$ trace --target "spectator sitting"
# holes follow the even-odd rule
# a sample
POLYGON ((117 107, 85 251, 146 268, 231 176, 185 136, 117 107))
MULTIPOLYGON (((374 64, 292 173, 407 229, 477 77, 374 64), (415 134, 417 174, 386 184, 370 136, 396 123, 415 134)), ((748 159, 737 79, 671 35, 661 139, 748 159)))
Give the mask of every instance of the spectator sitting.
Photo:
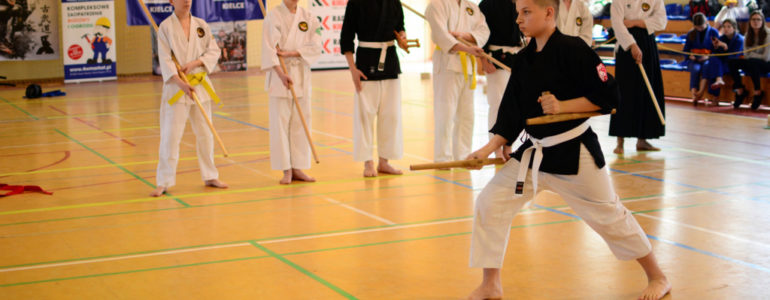
POLYGON ((770 49, 767 48, 768 35, 770 31, 765 24, 765 18, 762 12, 758 10, 751 12, 749 26, 744 41, 744 50, 754 49, 745 53, 744 58, 730 59, 728 63, 730 74, 734 81, 735 102, 733 104, 736 109, 742 104, 747 93, 742 82, 742 78, 739 71, 743 70, 745 74, 750 76, 754 86, 754 92, 751 107, 753 111, 759 107, 764 95, 760 85, 760 76, 770 71, 770 49))
MULTIPOLYGON (((723 34, 717 39, 713 41, 714 47, 714 53, 732 53, 744 51, 744 36, 738 32, 737 22, 733 19, 724 19, 722 30, 723 34)), ((722 77, 729 72, 728 65, 728 59, 733 59, 738 58, 743 54, 732 54, 734 55, 716 57, 707 61, 703 68, 703 76, 712 83, 710 87, 709 93, 714 96, 718 96, 720 92, 721 87, 725 85, 722 77)))
POLYGON ((703 97, 706 89, 707 79, 702 75, 703 65, 710 60, 719 60, 715 57, 709 58, 709 54, 714 50, 714 45, 713 40, 719 38, 719 32, 708 24, 705 14, 697 13, 692 17, 694 28, 688 32, 683 51, 702 55, 691 55, 684 57, 688 63, 688 70, 690 73, 690 88, 693 99, 693 104, 697 106, 697 101, 703 97))

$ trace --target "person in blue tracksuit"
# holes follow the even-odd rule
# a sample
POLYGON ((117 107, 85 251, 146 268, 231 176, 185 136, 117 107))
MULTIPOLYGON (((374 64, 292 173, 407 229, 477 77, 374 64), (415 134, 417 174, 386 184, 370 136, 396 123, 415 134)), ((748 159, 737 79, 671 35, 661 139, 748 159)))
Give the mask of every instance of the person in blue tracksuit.
MULTIPOLYGON (((736 53, 744 50, 744 36, 738 32, 738 28, 736 20, 732 19, 725 19, 722 23, 722 35, 717 39, 713 40, 714 48, 714 53, 736 53)), ((703 77, 707 79, 711 84, 708 92, 714 96, 719 96, 721 87, 725 85, 723 78, 724 75, 729 73, 728 63, 728 59, 740 58, 741 54, 732 54, 734 55, 713 57, 714 58, 707 61, 703 68, 703 77)))
POLYGON ((690 88, 693 99, 693 104, 697 106, 697 101, 703 97, 706 89, 706 78, 702 77, 703 66, 710 60, 718 58, 707 56, 714 51, 714 44, 712 40, 719 37, 719 32, 708 24, 705 14, 697 13, 692 18, 694 28, 687 33, 686 42, 683 51, 693 53, 685 57, 690 75, 690 88))

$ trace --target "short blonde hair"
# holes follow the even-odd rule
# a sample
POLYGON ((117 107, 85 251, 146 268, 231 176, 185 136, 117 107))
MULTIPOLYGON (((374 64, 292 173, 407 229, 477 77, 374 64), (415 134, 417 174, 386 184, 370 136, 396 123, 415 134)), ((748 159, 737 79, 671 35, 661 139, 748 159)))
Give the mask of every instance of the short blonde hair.
POLYGON ((554 16, 555 20, 558 16, 559 8, 559 0, 533 0, 534 3, 539 6, 543 8, 552 7, 554 10, 554 16))

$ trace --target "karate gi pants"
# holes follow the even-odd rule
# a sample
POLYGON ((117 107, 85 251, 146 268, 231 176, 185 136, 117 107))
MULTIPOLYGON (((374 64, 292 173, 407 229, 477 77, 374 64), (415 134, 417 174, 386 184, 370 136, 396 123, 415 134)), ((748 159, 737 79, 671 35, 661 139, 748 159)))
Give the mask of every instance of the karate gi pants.
POLYGON ((374 133, 375 121, 377 126, 377 140, 378 156, 390 160, 395 160, 403 157, 403 139, 401 113, 401 92, 400 79, 387 79, 383 80, 362 81, 362 90, 355 94, 353 126, 354 160, 359 162, 373 160, 374 142, 374 133))
MULTIPOLYGON (((558 175, 539 172, 539 184, 559 194, 570 207, 595 231, 603 238, 617 258, 623 260, 637 259, 648 255, 652 248, 646 235, 634 217, 620 202, 618 197, 615 193, 606 166, 599 170, 587 149, 581 145, 578 175, 558 175)), ((470 254, 470 266, 476 268, 502 268, 510 231, 511 223, 518 210, 533 196, 531 188, 525 189, 523 197, 514 197, 515 189, 520 163, 512 158, 496 174, 478 196, 475 207, 470 254)), ((526 185, 531 186, 529 180, 526 185)))
MULTIPOLYGON (((310 145, 304 131, 303 125, 292 98, 278 97, 269 97, 269 126, 270 154, 271 168, 274 170, 305 169, 309 169, 311 165, 311 150, 310 145)), ((311 111, 310 102, 307 97, 298 97, 297 99, 309 130, 311 123, 311 111)))
POLYGON ((474 117, 473 91, 470 87, 471 74, 465 79, 462 73, 450 71, 434 72, 433 84, 434 98, 434 161, 441 162, 465 159, 471 152, 474 117))
MULTIPOLYGON (((175 186, 176 170, 178 164, 180 144, 188 118, 196 139, 196 149, 202 180, 212 180, 218 178, 218 173, 214 161, 214 140, 213 135, 207 125, 204 117, 194 103, 185 104, 180 101, 170 106, 166 101, 162 101, 160 111, 160 135, 159 158, 156 180, 158 186, 168 187, 175 186)), ((206 101, 201 104, 211 119, 211 101, 206 101)))

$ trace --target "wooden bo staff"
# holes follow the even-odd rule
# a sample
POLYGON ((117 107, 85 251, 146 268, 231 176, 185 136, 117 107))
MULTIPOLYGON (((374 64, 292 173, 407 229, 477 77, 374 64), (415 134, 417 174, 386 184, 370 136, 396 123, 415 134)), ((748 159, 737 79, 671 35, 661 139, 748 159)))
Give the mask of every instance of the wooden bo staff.
MULTIPOLYGON (((526 124, 529 125, 538 125, 554 123, 566 121, 571 120, 587 118, 604 115, 603 113, 597 112, 582 112, 580 113, 568 113, 548 115, 532 118, 527 119, 526 124)), ((551 92, 545 91, 541 95, 549 95, 551 92)), ((616 109, 612 109, 611 114, 616 114, 616 109)))
POLYGON ((658 103, 656 95, 655 95, 648 78, 645 70, 642 64, 640 63, 637 64, 643 77, 645 83, 659 118, 662 125, 665 125, 665 120, 661 110, 658 103))
POLYGON ((502 158, 495 158, 493 159, 485 158, 483 159, 475 159, 454 161, 437 163, 420 164, 414 165, 410 165, 410 170, 414 171, 417 170, 440 169, 453 168, 476 168, 488 165, 498 165, 506 163, 502 158))
MULTIPOLYGON (((310 145, 313 157, 316 163, 320 163, 308 128, 306 122, 299 104, 297 99, 293 84, 289 83, 289 89, 291 93, 294 102, 294 106, 296 107, 299 117, 303 126, 304 131, 310 145)), ((283 57, 278 56, 281 68, 286 76, 288 76, 288 72, 283 57)), ((278 46, 275 47, 278 48, 278 46)))
MULTIPOLYGON (((509 72, 511 71, 510 67, 507 66, 494 58, 490 55, 484 52, 483 56, 499 67, 509 72)), ((402 1, 401 4, 403 7, 412 12, 423 19, 424 20, 426 20, 426 17, 422 14, 417 11, 413 8, 406 4, 402 1)), ((458 38, 458 42, 459 41, 467 46, 471 47, 476 46, 471 43, 461 38, 458 38)))
MULTIPOLYGON (((309 143, 313 157, 316 163, 320 163, 309 130, 301 109, 299 105, 293 85, 294 84, 289 84, 289 89, 293 99, 294 105, 296 108, 302 124, 304 131, 309 143)), ((278 56, 279 62, 282 70, 288 77, 288 72, 283 57, 278 56)), ((266 17, 266 10, 261 0, 256 0, 258 1, 263 17, 263 21, 266 17)), ((276 45, 276 49, 278 49, 278 45, 276 45)))
POLYGON ((408 5, 404 3, 402 2, 404 1, 400 1, 402 6, 408 10, 412 12, 418 16, 425 20, 426 18, 424 15, 408 5))
MULTIPOLYGON (((209 116, 203 107, 195 92, 194 88, 191 92, 191 96, 205 119, 208 126, 221 149, 222 149, 224 157, 228 157, 229 154, 217 132, 214 127, 212 122, 209 116)), ((171 55, 172 60, 174 63, 177 70, 177 74, 183 82, 189 85, 190 84, 185 73, 182 70, 181 66, 172 50, 171 55)), ((143 0, 138 0, 148 20, 157 34, 159 33, 158 25, 155 22, 150 12, 145 4, 143 0)))
MULTIPOLYGON (((511 68, 494 58, 492 56, 485 52, 483 52, 483 56, 491 62, 501 68, 509 72, 511 72, 511 68)), ((459 41, 465 45, 471 47, 476 46, 472 43, 461 38, 457 38, 458 40, 459 41)))

